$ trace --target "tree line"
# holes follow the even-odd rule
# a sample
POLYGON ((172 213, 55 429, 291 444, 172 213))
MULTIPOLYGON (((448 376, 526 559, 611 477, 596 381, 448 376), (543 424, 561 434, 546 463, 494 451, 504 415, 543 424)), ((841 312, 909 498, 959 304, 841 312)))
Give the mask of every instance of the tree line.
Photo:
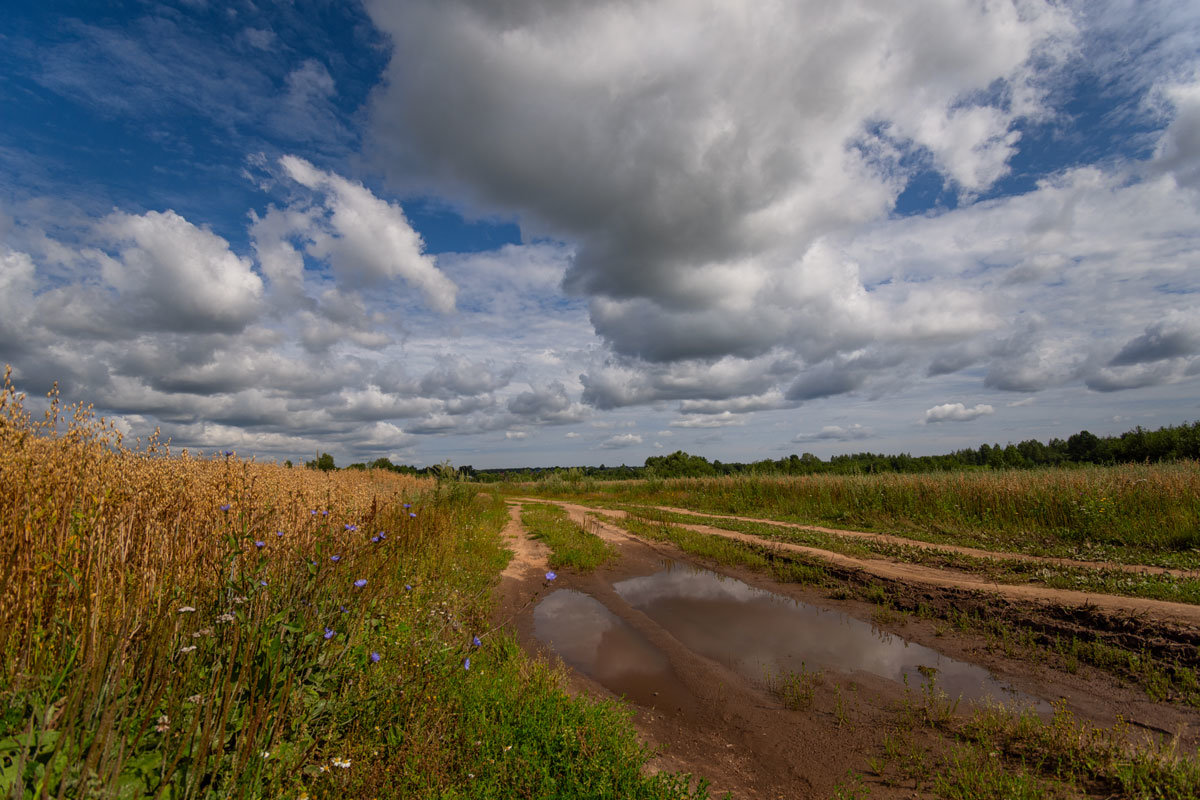
MULTIPOLYGON (((648 457, 642 466, 554 467, 475 469, 469 465, 457 468, 456 478, 484 482, 536 480, 569 471, 572 477, 611 480, 643 478, 708 477, 751 474, 760 475, 857 474, 951 471, 969 469, 1017 469, 1088 464, 1151 463, 1189 459, 1200 460, 1200 421, 1148 430, 1140 426, 1120 434, 1100 437, 1084 430, 1064 439, 1053 438, 1044 443, 1033 439, 1004 445, 983 443, 977 448, 967 448, 941 455, 919 456, 865 452, 832 456, 827 461, 807 452, 774 460, 767 459, 751 462, 723 462, 679 451, 666 455, 648 457)), ((385 457, 372 462, 351 464, 350 469, 385 469, 412 475, 446 478, 448 464, 419 467, 394 464, 385 457)), ((316 469, 335 469, 333 457, 325 452, 304 466, 316 469)))

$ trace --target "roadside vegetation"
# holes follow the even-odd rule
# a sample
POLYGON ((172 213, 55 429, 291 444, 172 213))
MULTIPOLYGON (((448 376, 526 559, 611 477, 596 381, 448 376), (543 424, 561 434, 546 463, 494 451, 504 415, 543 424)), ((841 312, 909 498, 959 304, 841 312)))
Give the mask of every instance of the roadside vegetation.
POLYGON ((761 522, 752 522, 717 516, 697 516, 641 506, 616 506, 621 510, 638 518, 681 526, 702 524, 711 527, 748 534, 768 540, 809 547, 858 558, 882 558, 978 575, 991 582, 1007 584, 1037 584, 1052 588, 1156 599, 1200 605, 1200 578, 1111 568, 1069 565, 1005 558, 1002 553, 986 557, 864 538, 849 537, 818 530, 807 530, 761 522))
POLYGON ((581 572, 588 572, 616 557, 616 551, 596 535, 585 530, 568 518, 568 513, 558 506, 546 504, 524 504, 521 511, 522 522, 531 536, 544 542, 551 550, 549 564, 553 569, 571 568, 581 572))
POLYGON ((646 754, 620 706, 566 696, 550 668, 526 658, 506 632, 489 629, 490 590, 509 556, 499 543, 506 507, 465 487, 377 470, 336 471, 251 463, 230 452, 207 457, 170 451, 156 439, 130 447, 87 407, 61 408, 52 393, 46 417, 33 419, 7 381, 0 397, 0 723, 0 797, 135 798, 510 797, 703 798, 708 792, 684 776, 643 774, 646 754))
MULTIPOLYGON (((888 785, 925 789, 950 800, 990 800, 994 798, 1061 798, 1098 797, 1137 800, 1190 800, 1200 795, 1200 755, 1179 752, 1177 739, 1140 737, 1122 723, 1107 728, 1079 721, 1063 706, 1057 704, 1049 721, 1030 711, 1017 711, 992 705, 959 714, 958 704, 930 681, 917 692, 908 689, 899 709, 898 725, 885 736, 880 754, 869 760, 869 769, 888 785)), ((843 784, 842 795, 863 785, 860 779, 854 778, 843 784)))
POLYGON ((672 506, 713 514, 730 514, 829 527, 888 533, 926 541, 1027 554, 1195 569, 1200 568, 1200 462, 1184 461, 1170 464, 1011 471, 839 476, 703 478, 615 482, 551 481, 503 486, 504 493, 603 504, 672 506))
MULTIPOLYGON (((1078 721, 1061 706, 1048 721, 1033 713, 997 707, 962 707, 929 680, 918 690, 908 690, 897 712, 896 726, 887 732, 865 775, 850 775, 835 788, 835 798, 869 798, 871 775, 888 785, 926 791, 949 800, 992 800, 996 798, 1050 798, 1111 797, 1182 800, 1200 796, 1200 753, 1182 752, 1175 739, 1150 736, 1121 724, 1109 729, 1078 721)), ((831 598, 863 600, 877 605, 876 623, 896 629, 911 618, 935 621, 949 630, 981 636, 989 649, 1072 674, 1087 664, 1140 687, 1154 702, 1180 702, 1200 707, 1200 681, 1194 668, 1174 659, 1110 644, 1098 639, 1045 633, 1018 610, 1009 615, 981 600, 977 608, 930 604, 923 599, 911 601, 862 576, 857 579, 806 557, 683 528, 660 519, 603 517, 603 521, 649 539, 672 543, 685 552, 714 564, 748 567, 776 579, 821 587, 831 598)), ((831 712, 838 725, 850 724, 847 694, 822 671, 802 668, 764 676, 764 683, 785 708, 804 713, 826 713, 815 707, 816 692, 827 683, 834 695, 831 712)))
POLYGON ((684 552, 717 565, 741 566, 758 571, 778 581, 820 587, 832 598, 862 600, 876 605, 875 621, 883 626, 901 624, 910 617, 945 622, 944 630, 981 635, 988 646, 1010 656, 1074 674, 1083 665, 1094 667, 1139 687, 1154 702, 1180 702, 1200 708, 1200 655, 1193 646, 1157 651, 1144 647, 1123 646, 1119 639, 1109 642, 1100 637, 1058 632, 1050 620, 1036 619, 1018 607, 980 597, 975 603, 933 604, 922 598, 895 593, 891 588, 856 570, 836 569, 814 557, 781 551, 769 546, 736 541, 655 520, 630 516, 623 518, 602 517, 604 522, 651 540, 673 543, 684 552))
POLYGON ((632 516, 617 519, 596 515, 597 519, 648 539, 674 544, 684 552, 716 564, 746 567, 769 574, 777 581, 827 586, 832 580, 820 560, 793 553, 782 553, 766 545, 759 545, 736 541, 717 535, 709 534, 655 520, 632 516))

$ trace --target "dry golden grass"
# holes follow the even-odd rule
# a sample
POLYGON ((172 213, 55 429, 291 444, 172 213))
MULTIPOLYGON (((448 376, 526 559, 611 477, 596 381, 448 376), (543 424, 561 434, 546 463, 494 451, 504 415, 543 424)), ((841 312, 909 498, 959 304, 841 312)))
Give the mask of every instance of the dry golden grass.
MULTIPOLYGON (((7 377, 0 398, 0 628, 0 654, 6 655, 0 682, 10 684, 32 668, 31 659, 58 662, 56 650, 75 641, 94 642, 102 630, 138 631, 167 605, 184 604, 222 584, 231 548, 253 552, 257 541, 272 549, 284 548, 297 557, 311 552, 319 538, 327 544, 351 535, 345 525, 368 528, 381 508, 414 496, 433 482, 385 471, 327 472, 246 461, 219 453, 206 458, 183 452, 175 456, 154 435, 141 447, 127 448, 118 432, 86 406, 61 407, 54 392, 43 419, 31 418, 7 377), (74 633, 55 637, 51 631, 74 633)), ((86 664, 96 651, 85 645, 75 662, 86 664)))
POLYGON ((481 497, 471 486, 371 471, 322 472, 242 461, 233 455, 173 455, 155 438, 131 448, 87 407, 61 408, 52 392, 46 416, 32 420, 7 378, 0 396, 0 797, 94 799, 146 797, 206 800, 270 797, 460 796, 470 787, 474 796, 585 796, 597 785, 614 786, 612 796, 661 800, 707 796, 668 774, 643 777, 644 752, 620 711, 562 695, 548 669, 528 664, 519 648, 499 631, 487 632, 488 597, 508 557, 498 535, 509 514, 498 498, 481 497), (511 759, 484 757, 514 749, 511 759))

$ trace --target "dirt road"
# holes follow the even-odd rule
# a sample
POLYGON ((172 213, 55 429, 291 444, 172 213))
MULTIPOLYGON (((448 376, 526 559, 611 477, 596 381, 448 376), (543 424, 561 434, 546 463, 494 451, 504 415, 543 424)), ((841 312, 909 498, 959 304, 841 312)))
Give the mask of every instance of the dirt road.
MULTIPOLYGON (((635 653, 645 669, 618 680, 599 658, 587 668, 567 671, 572 689, 598 696, 624 695, 632 708, 638 729, 648 743, 662 749, 652 763, 653 768, 702 774, 713 782, 714 797, 727 790, 736 798, 828 798, 855 773, 863 774, 872 798, 915 797, 913 786, 886 785, 870 773, 868 761, 882 750, 884 739, 904 727, 905 686, 864 669, 826 670, 813 681, 801 707, 787 708, 763 680, 696 646, 695 640, 631 600, 627 586, 695 562, 671 545, 644 540, 587 515, 591 512, 619 513, 560 503, 576 521, 615 546, 620 557, 589 575, 561 570, 552 588, 545 585, 546 549, 528 537, 520 523, 519 510, 522 500, 514 501, 505 534, 515 555, 500 586, 498 615, 515 629, 525 648, 549 658, 557 657, 547 643, 552 617, 542 612, 566 601, 598 604, 590 614, 612 615, 596 653, 635 653)), ((986 638, 904 614, 881 618, 878 607, 860 600, 831 597, 823 589, 775 582, 749 570, 715 566, 720 573, 752 587, 870 623, 881 636, 895 635, 915 646, 929 647, 950 659, 981 666, 1017 691, 1045 700, 1062 701, 1077 717, 1108 725, 1123 717, 1146 729, 1173 732, 1185 729, 1184 745, 1196 748, 1197 716, 1194 708, 1151 702, 1141 690, 1082 664, 1073 675, 1004 651, 986 638)), ((933 605, 959 602, 964 592, 994 592, 1019 609, 1081 602, 1086 598, 1036 587, 999 586, 929 568, 871 559, 857 559, 794 545, 768 544, 818 556, 841 568, 857 570, 904 585, 933 605)), ((1095 606, 1126 614, 1131 607, 1185 626, 1200 623, 1196 608, 1087 595, 1095 606)), ((699 525, 696 529, 746 542, 756 537, 699 525)), ((710 627, 719 629, 723 618, 713 614, 710 627)))
MULTIPOLYGON (((1200 628, 1200 606, 1159 600, 1076 591, 1033 585, 997 583, 975 574, 902 562, 892 559, 854 557, 814 547, 770 540, 753 535, 700 524, 672 523, 676 526, 711 535, 813 557, 843 568, 857 570, 886 580, 940 588, 984 591, 1019 601, 1039 602, 1057 606, 1092 606, 1106 612, 1118 614, 1146 614, 1158 619, 1200 628)), ((925 545, 931 549, 968 552, 979 557, 1028 560, 1091 567, 1128 567, 1128 565, 1112 565, 976 550, 945 545, 925 545)), ((520 502, 550 502, 566 510, 577 523, 584 524, 588 514, 599 514, 615 518, 625 518, 625 511, 579 505, 565 502, 521 498, 520 502)), ((875 536, 870 534, 818 529, 823 531, 858 536, 875 536)), ((1137 567, 1129 571, 1162 571, 1161 568, 1137 567)), ((742 521, 773 523, 748 517, 735 517, 742 521)), ((1174 571, 1181 574, 1195 575, 1184 571, 1174 571)))

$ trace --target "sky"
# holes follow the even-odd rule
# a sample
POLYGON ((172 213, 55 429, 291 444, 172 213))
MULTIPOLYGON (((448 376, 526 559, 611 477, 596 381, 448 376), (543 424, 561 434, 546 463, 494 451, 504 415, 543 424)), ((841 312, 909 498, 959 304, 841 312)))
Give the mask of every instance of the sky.
POLYGON ((178 451, 234 450, 246 458, 307 460, 327 451, 341 464, 387 457, 396 463, 507 466, 630 464, 679 449, 725 461, 860 452, 935 454, 963 447, 1176 424, 1200 418, 1200 3, 1169 0, 784 0, 179 0, 165 3, 11 0, 0 28, 0 361, 34 399, 58 382, 64 400, 90 402, 129 437, 160 430, 178 451))

